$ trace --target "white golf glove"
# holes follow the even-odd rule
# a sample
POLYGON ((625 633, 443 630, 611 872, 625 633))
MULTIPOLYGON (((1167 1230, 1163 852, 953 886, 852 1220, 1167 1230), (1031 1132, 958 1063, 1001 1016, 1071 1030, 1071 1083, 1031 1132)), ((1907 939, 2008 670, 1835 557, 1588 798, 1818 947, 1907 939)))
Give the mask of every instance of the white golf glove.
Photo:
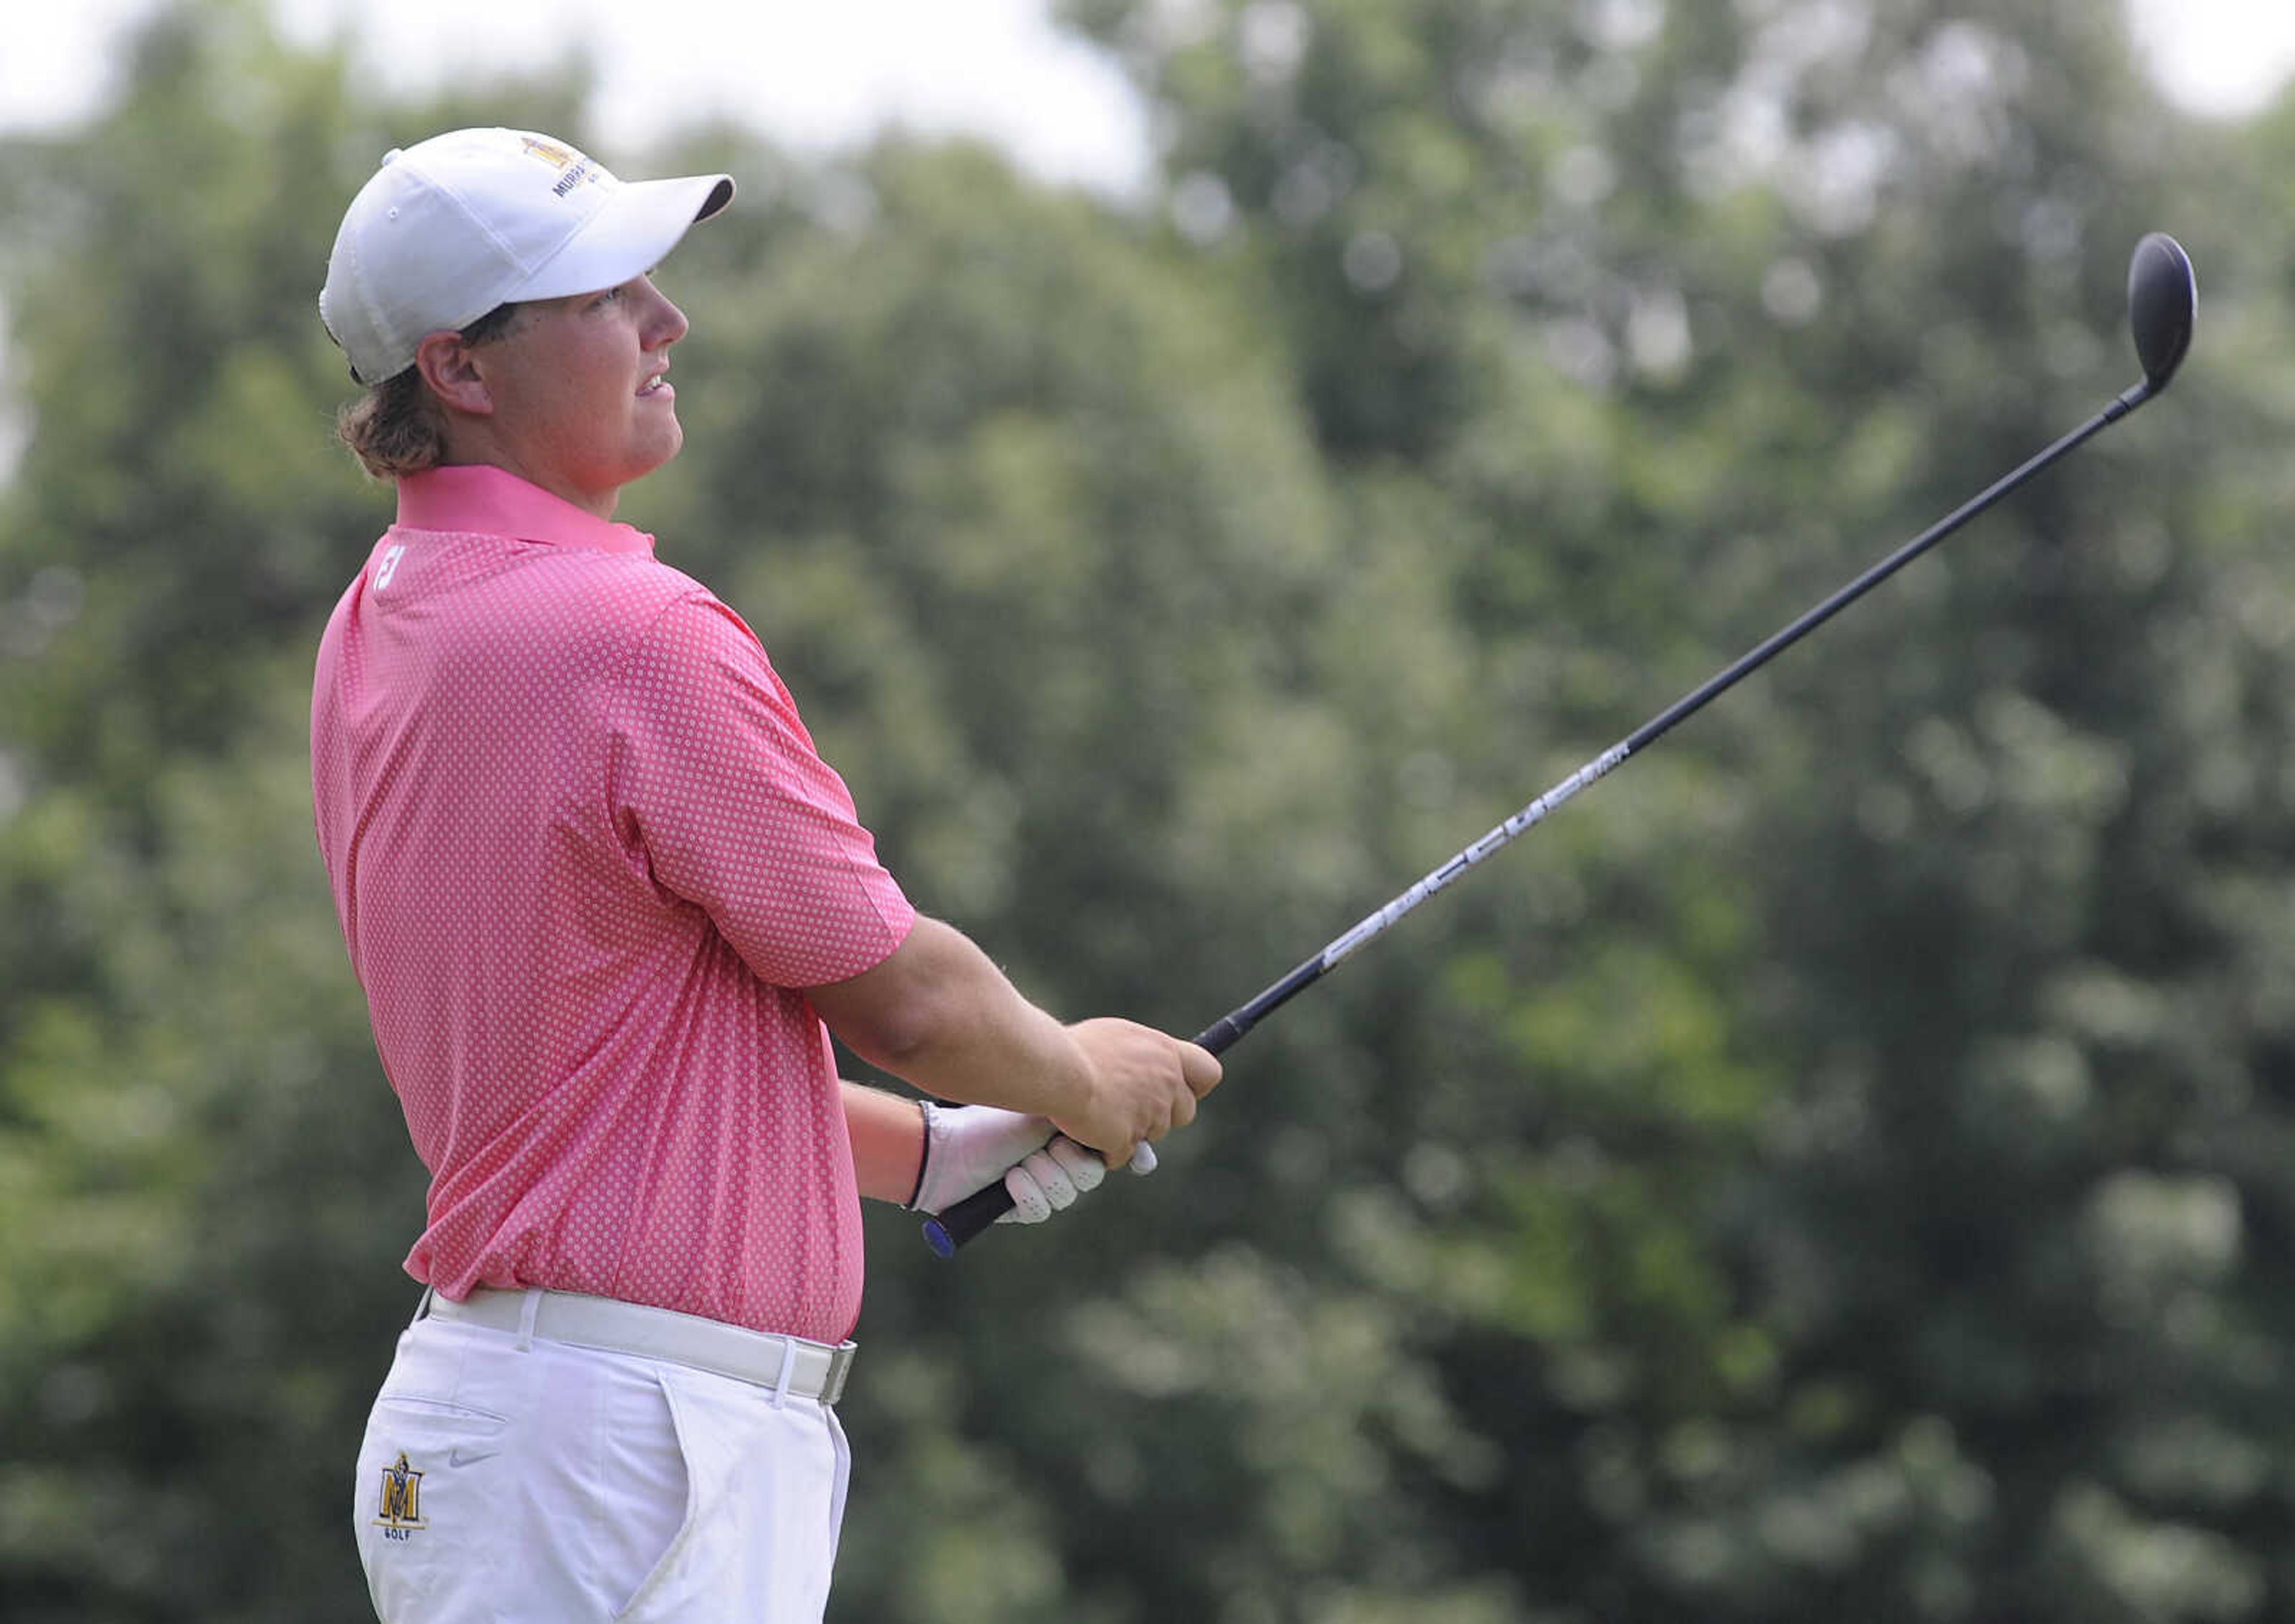
MULTIPOLYGON (((987 1106, 950 1106, 924 1102, 926 1142, 919 1187, 911 1209, 935 1214, 1000 1179, 1016 1204, 996 1221, 1038 1224, 1098 1186, 1107 1174, 1106 1164, 1098 1153, 1058 1132, 1048 1119, 987 1106)), ((1151 1172, 1156 1164, 1153 1148, 1142 1142, 1129 1163, 1135 1173, 1151 1172)))

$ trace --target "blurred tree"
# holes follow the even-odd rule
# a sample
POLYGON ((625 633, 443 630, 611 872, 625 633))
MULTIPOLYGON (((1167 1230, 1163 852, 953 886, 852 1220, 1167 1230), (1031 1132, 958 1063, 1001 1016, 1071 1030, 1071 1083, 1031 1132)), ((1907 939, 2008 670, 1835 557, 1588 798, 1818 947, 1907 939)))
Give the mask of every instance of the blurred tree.
MULTIPOLYGON (((2260 897, 2285 895, 2283 839, 2265 768, 2279 755, 2277 589, 2231 561, 2262 514, 2199 470, 2284 405, 2250 388, 2217 407, 2199 368, 2158 420, 2033 492, 1619 782, 1456 917, 1447 980, 1384 1036, 1388 1074, 1414 1081, 1385 1121, 1414 1151, 1337 1211, 1353 1252, 1320 1267, 1423 1303, 1409 1339, 1499 1469, 1478 1482, 1432 1482, 1442 1571, 1572 1616, 2239 1617, 2285 1605, 2269 1559, 2287 1511, 2241 1438, 2275 1359, 2234 1302, 2250 1210, 2225 1147, 2281 1142, 2254 1066, 2281 1052, 2242 988, 2272 980, 2283 957, 2260 897), (2170 1471, 2171 1437, 2217 1464, 2170 1471), (2226 578, 2254 596, 2227 625, 2226 578)), ((1169 132, 1172 227, 1276 312, 1352 512, 1414 484, 1459 547, 1434 559, 1476 643, 1483 758, 1580 760, 1864 562, 2078 420, 2134 373, 2118 333, 2119 253, 2163 220, 2209 257, 2238 206, 2192 186, 2241 142, 2182 127, 2136 80, 2116 12, 2042 4, 1993 8, 1981 23, 1938 5, 1173 4, 1079 0, 1070 12, 1124 55, 1169 132)))

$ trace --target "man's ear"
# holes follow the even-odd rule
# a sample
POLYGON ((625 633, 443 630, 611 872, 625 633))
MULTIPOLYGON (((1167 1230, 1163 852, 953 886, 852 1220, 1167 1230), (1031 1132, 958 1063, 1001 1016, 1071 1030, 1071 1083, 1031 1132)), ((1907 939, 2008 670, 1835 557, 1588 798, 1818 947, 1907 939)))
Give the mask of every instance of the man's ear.
POLYGON ((416 364, 429 388, 446 406, 473 415, 490 415, 494 408, 489 390, 475 363, 474 348, 458 332, 444 331, 428 335, 418 344, 416 364))

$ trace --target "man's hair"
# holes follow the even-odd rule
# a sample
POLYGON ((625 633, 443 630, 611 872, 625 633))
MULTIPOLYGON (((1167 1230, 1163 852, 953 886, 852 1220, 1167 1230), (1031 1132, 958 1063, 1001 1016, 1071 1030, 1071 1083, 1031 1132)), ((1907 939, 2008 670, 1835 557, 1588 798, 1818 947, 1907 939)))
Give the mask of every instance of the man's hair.
MULTIPOLYGON (((370 477, 390 480, 439 467, 446 453, 445 419, 418 366, 411 365, 346 404, 338 412, 337 437, 356 455, 370 477)), ((499 306, 459 332, 465 343, 478 345, 508 336, 518 325, 523 306, 511 302, 499 306)))

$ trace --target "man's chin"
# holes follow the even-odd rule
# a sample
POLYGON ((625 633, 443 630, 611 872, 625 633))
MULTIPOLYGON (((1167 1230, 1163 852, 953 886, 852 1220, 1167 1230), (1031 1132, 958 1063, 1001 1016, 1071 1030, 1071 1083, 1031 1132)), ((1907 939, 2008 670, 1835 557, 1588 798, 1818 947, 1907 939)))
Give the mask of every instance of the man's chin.
POLYGON ((633 462, 633 470, 622 483, 626 484, 640 479, 672 461, 682 451, 683 437, 682 428, 672 421, 666 437, 658 444, 650 444, 633 462))

